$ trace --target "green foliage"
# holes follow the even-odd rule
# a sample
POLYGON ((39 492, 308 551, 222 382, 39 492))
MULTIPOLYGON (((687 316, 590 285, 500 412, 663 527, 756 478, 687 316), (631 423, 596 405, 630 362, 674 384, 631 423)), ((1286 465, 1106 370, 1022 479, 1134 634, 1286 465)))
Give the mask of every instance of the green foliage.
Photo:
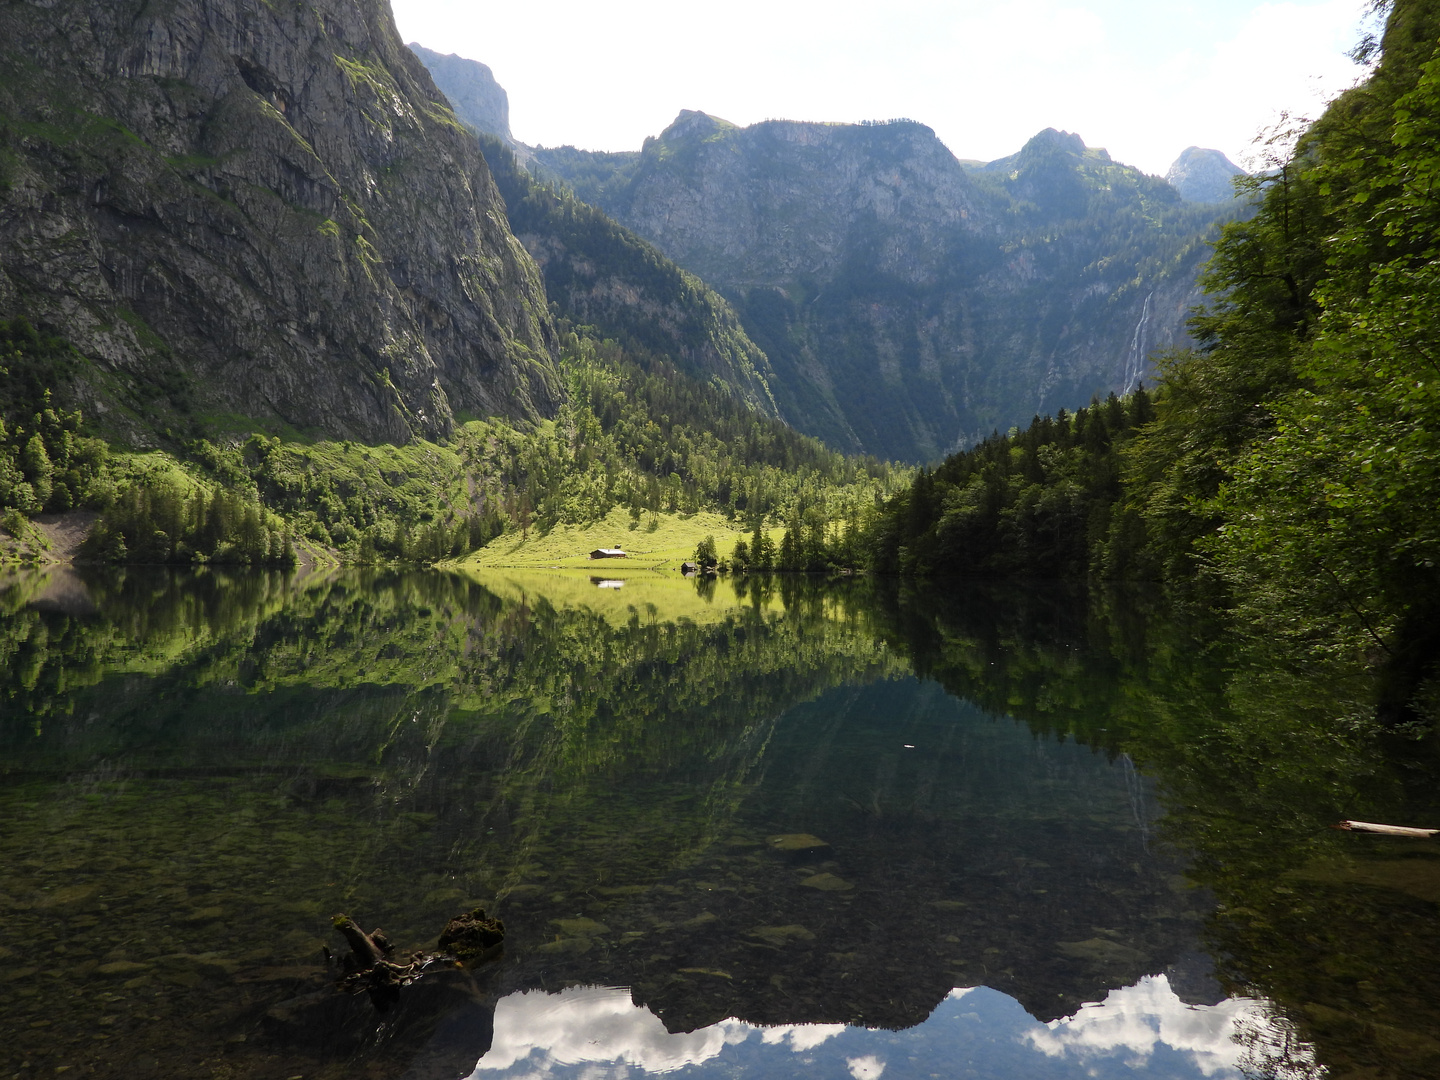
POLYGON ((1190 485, 1173 516, 1185 521, 1191 548, 1229 589, 1238 613, 1265 632, 1321 649, 1358 649, 1383 662, 1395 678, 1387 709, 1405 713, 1440 651, 1440 445, 1440 242, 1440 201, 1435 186, 1440 166, 1440 15, 1431 4, 1396 4, 1384 40, 1384 56, 1368 83, 1341 96, 1303 136, 1285 170, 1267 184, 1261 211, 1247 228, 1227 230, 1211 266, 1211 284, 1224 298, 1201 322, 1211 348, 1183 365, 1187 375, 1216 384, 1202 399, 1216 432, 1198 448, 1213 463, 1208 483, 1190 485), (1245 418, 1222 432, 1216 420, 1245 418))
POLYGON ((1344 94, 1299 138, 1292 156, 1274 173, 1251 182, 1259 203, 1253 218, 1225 225, 1204 278, 1213 302, 1193 320, 1200 347, 1165 356, 1151 420, 1147 402, 1094 404, 1069 421, 1036 420, 1026 432, 993 439, 917 478, 907 493, 887 506, 869 539, 873 566, 908 573, 1059 574, 1162 579, 1234 611, 1259 639, 1364 656, 1387 672, 1381 712, 1393 719, 1413 717, 1440 677, 1440 285, 1440 9, 1419 2, 1397 4, 1390 14, 1382 60, 1367 83, 1344 94))
POLYGON ((906 492, 889 502, 856 544, 867 553, 871 567, 882 572, 927 576, 979 575, 993 577, 1081 577, 1102 565, 1110 548, 1122 544, 1125 534, 1112 528, 1115 506, 1121 494, 1120 463, 1122 450, 1152 418, 1152 404, 1143 386, 1123 400, 1112 394, 1104 403, 1097 399, 1071 416, 1062 411, 1054 418, 1037 416, 1025 431, 993 435, 975 448, 949 458, 933 471, 922 470, 906 492))
POLYGON ((252 492, 229 491, 217 484, 196 483, 178 470, 162 466, 142 473, 122 485, 111 507, 102 516, 83 545, 86 557, 117 563, 212 563, 257 566, 291 566, 297 561, 291 538, 282 519, 262 506, 252 492))
POLYGON ((694 560, 702 571, 715 569, 719 563, 714 536, 707 535, 697 546, 695 551, 694 560))
POLYGON ((554 423, 526 432, 496 422, 466 427, 458 444, 468 469, 494 505, 502 506, 511 526, 547 530, 560 523, 587 523, 604 517, 615 506, 627 506, 636 521, 645 511, 690 513, 709 508, 741 520, 783 519, 815 507, 828 507, 831 517, 854 517, 878 495, 904 480, 905 472, 871 459, 844 456, 653 358, 643 365, 613 341, 598 341, 566 329, 562 335, 561 363, 570 395, 554 423))
POLYGON ((56 403, 66 395, 82 360, 63 340, 37 332, 24 318, 6 322, 0 321, 0 510, 14 510, 30 517, 42 511, 64 511, 79 507, 98 507, 106 504, 111 493, 105 478, 106 448, 103 441, 81 435, 83 419, 79 411, 67 411, 56 403))
POLYGON ((585 151, 569 146, 542 149, 536 156, 537 172, 543 181, 563 182, 583 203, 599 207, 610 206, 623 197, 626 189, 638 170, 642 159, 641 151, 603 152, 585 151))
POLYGON ((7 411, 0 419, 0 508, 26 513, 84 505, 107 509, 86 552, 111 561, 162 562, 225 561, 267 565, 288 560, 288 537, 303 538, 359 562, 433 562, 467 555, 507 531, 593 523, 623 505, 637 523, 646 511, 691 515, 705 508, 748 523, 818 512, 848 520, 907 476, 883 463, 836 454, 710 383, 696 380, 662 359, 566 329, 562 353, 569 395, 556 420, 528 428, 497 419, 465 423, 448 445, 417 441, 403 447, 336 442, 298 443, 255 434, 236 446, 198 439, 184 447, 183 464, 166 454, 107 457, 104 442, 78 436, 79 416, 49 406, 51 384, 63 385, 66 366, 81 362, 71 349, 20 324, 5 324, 7 411))
POLYGON ((203 441, 191 446, 190 456, 221 482, 252 488, 263 503, 283 516, 299 536, 336 549, 360 562, 391 561, 432 562, 464 555, 487 542, 503 530, 499 508, 470 496, 463 461, 454 448, 420 441, 404 446, 365 446, 346 441, 299 444, 256 435, 237 447, 222 449, 203 441))

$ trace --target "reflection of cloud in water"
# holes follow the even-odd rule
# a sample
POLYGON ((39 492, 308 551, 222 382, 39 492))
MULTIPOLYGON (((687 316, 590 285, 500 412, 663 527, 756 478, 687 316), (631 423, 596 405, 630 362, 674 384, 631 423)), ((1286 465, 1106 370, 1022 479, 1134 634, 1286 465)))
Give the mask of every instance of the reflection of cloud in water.
POLYGON ((1164 974, 1142 978, 1136 985, 1109 992, 1104 1002, 1084 1005, 1075 1016, 1055 1021, 1024 1033, 1023 1038, 1047 1056, 1085 1058, 1122 1056, 1131 1068, 1144 1067, 1159 1048, 1167 1047, 1189 1058, 1202 1075, 1234 1074, 1244 1051, 1236 1035, 1269 1029, 1275 1025, 1263 1003, 1245 998, 1228 999, 1213 1006, 1189 1005, 1178 999, 1164 974))
POLYGON ((732 1021, 726 1023, 734 1024, 748 1032, 758 1030, 762 1033, 762 1042, 769 1045, 788 1043, 790 1048, 798 1053, 812 1049, 846 1030, 846 1024, 805 1024, 758 1028, 740 1021, 732 1021))
POLYGON ((1312 1051, 1264 1001, 1231 999, 1214 1006, 1190 1006, 1181 1001, 1161 974, 1108 994, 1103 1002, 1083 1006, 1075 1016, 1042 1025, 1012 998, 987 988, 954 989, 925 1023, 903 1031, 814 1024, 762 1027, 732 1018, 694 1032, 671 1034, 650 1010, 632 1003, 628 989, 578 986, 552 995, 538 990, 512 994, 496 1003, 493 1047, 477 1064, 471 1080, 584 1080, 613 1080, 684 1070, 698 1080, 739 1075, 851 1077, 855 1080, 883 1080, 899 1069, 907 1075, 942 1074, 961 1055, 984 1075, 1047 1080, 1083 1076, 1106 1080, 1152 1074, 1194 1080, 1267 1074, 1285 1080, 1315 1080, 1321 1075, 1312 1051))
POLYGON ((544 1074, 552 1064, 623 1063, 649 1072, 664 1073, 714 1058, 728 1045, 745 1041, 758 1031, 764 1044, 786 1045, 796 1053, 810 1050, 845 1030, 845 1025, 803 1024, 766 1028, 731 1019, 691 1033, 670 1033, 651 1011, 632 1003, 628 989, 578 986, 553 994, 537 990, 508 995, 496 1004, 493 1047, 478 1063, 473 1077, 482 1080, 486 1072, 507 1070, 538 1052, 541 1058, 531 1063, 544 1074))

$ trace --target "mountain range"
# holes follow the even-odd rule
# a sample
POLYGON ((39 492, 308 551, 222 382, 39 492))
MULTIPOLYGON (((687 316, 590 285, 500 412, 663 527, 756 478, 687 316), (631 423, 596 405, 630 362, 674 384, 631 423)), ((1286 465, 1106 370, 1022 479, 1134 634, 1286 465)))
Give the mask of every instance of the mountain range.
MULTIPOLYGON (((637 152, 601 153, 564 148, 524 148, 531 176, 602 211, 721 294, 769 362, 769 389, 783 419, 838 448, 908 461, 930 460, 1041 413, 1132 388, 1150 372, 1150 352, 1187 342, 1186 319, 1201 297, 1195 282, 1216 219, 1231 212, 1115 161, 1069 132, 1041 131, 1017 155, 979 166, 960 162, 928 127, 918 123, 826 124, 773 121, 742 128, 702 112, 686 111, 637 152)), ((449 56, 434 72, 452 102, 495 94, 490 69, 449 56)), ((542 263, 544 245, 533 232, 524 241, 542 263)), ((484 116, 461 109, 460 118, 483 129, 484 116)))
POLYGON ((446 436, 458 417, 494 415, 530 422, 553 416, 566 395, 557 367, 557 317, 594 330, 842 450, 923 462, 1044 412, 1131 388, 1147 374, 1150 351, 1181 342, 1213 222, 1231 209, 1187 201, 1172 185, 1114 161, 1073 134, 1045 130, 1009 159, 962 164, 923 123, 823 124, 774 121, 743 128, 689 111, 637 151, 615 154, 523 147, 508 130, 508 99, 484 64, 404 46, 384 5, 327 0, 293 11, 256 0, 180 0, 162 12, 138 0, 57 2, 0 9, 0 144, 0 318, 23 316, 72 342, 84 361, 69 394, 110 437, 136 446, 235 431, 395 442, 446 436))

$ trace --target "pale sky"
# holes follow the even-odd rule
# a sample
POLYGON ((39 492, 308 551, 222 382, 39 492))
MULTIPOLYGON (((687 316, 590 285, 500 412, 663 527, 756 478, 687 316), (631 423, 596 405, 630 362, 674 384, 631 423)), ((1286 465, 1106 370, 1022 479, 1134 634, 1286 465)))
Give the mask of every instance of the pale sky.
POLYGON ((1345 55, 1359 38, 1366 0, 1216 0, 1172 3, 1165 0, 1034 0, 1010 4, 967 0, 893 0, 883 7, 844 0, 730 0, 726 4, 617 0, 547 0, 543 3, 481 0, 391 0, 403 39, 487 63, 509 95, 512 133, 524 143, 602 150, 636 149, 684 109, 701 110, 745 126, 769 118, 846 122, 907 116, 931 126, 957 157, 990 160, 1013 153, 1034 133, 1049 126, 1075 132, 1121 161, 1160 175, 1188 144, 1220 149, 1240 165, 1256 167, 1255 135, 1275 123, 1280 110, 1310 116, 1363 73, 1345 55))

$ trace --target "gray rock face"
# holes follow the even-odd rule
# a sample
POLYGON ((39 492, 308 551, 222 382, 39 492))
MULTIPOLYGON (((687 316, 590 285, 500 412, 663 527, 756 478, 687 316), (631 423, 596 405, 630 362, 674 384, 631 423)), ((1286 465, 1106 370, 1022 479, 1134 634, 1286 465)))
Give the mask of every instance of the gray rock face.
POLYGON ((947 253, 950 236, 984 229, 970 178, 929 129, 918 124, 877 127, 774 121, 743 129, 703 113, 686 111, 647 150, 651 151, 630 187, 622 221, 644 236, 664 239, 666 254, 707 280, 729 286, 772 284, 800 274, 832 274, 851 258, 857 225, 875 234, 874 268, 914 284, 933 277, 947 253))
POLYGON ((445 95, 460 120, 481 132, 497 136, 513 147, 515 143, 509 127, 509 106, 507 93, 498 83, 488 65, 453 54, 441 54, 413 42, 407 46, 427 68, 436 85, 445 95))
POLYGON ((907 460, 929 460, 1039 413, 1086 403, 1093 394, 1130 389, 1147 373, 1150 351, 1185 340, 1187 309, 1199 299, 1194 276, 1208 249, 1202 238, 1214 212, 1187 209, 1169 185, 1115 162, 1071 133, 1043 131, 1018 154, 980 169, 968 169, 922 124, 842 125, 772 121, 741 129, 703 113, 685 112, 639 155, 615 155, 609 176, 604 155, 536 149, 536 161, 726 295, 773 366, 772 390, 786 420, 838 447, 907 460))
POLYGON ((1167 172, 1165 178, 1187 201, 1212 204, 1229 203, 1235 196, 1233 177, 1245 175, 1245 171, 1234 164, 1221 151, 1191 146, 1183 151, 1167 172))
POLYGON ((445 434, 458 411, 534 418, 552 412, 559 400, 554 336, 536 266, 512 235, 485 161, 420 64, 401 42, 382 0, 319 0, 300 6, 253 0, 37 0, 0 5, 0 316, 25 315, 64 334, 90 359, 88 401, 112 429, 143 443, 153 431, 286 430, 390 442, 445 434))

